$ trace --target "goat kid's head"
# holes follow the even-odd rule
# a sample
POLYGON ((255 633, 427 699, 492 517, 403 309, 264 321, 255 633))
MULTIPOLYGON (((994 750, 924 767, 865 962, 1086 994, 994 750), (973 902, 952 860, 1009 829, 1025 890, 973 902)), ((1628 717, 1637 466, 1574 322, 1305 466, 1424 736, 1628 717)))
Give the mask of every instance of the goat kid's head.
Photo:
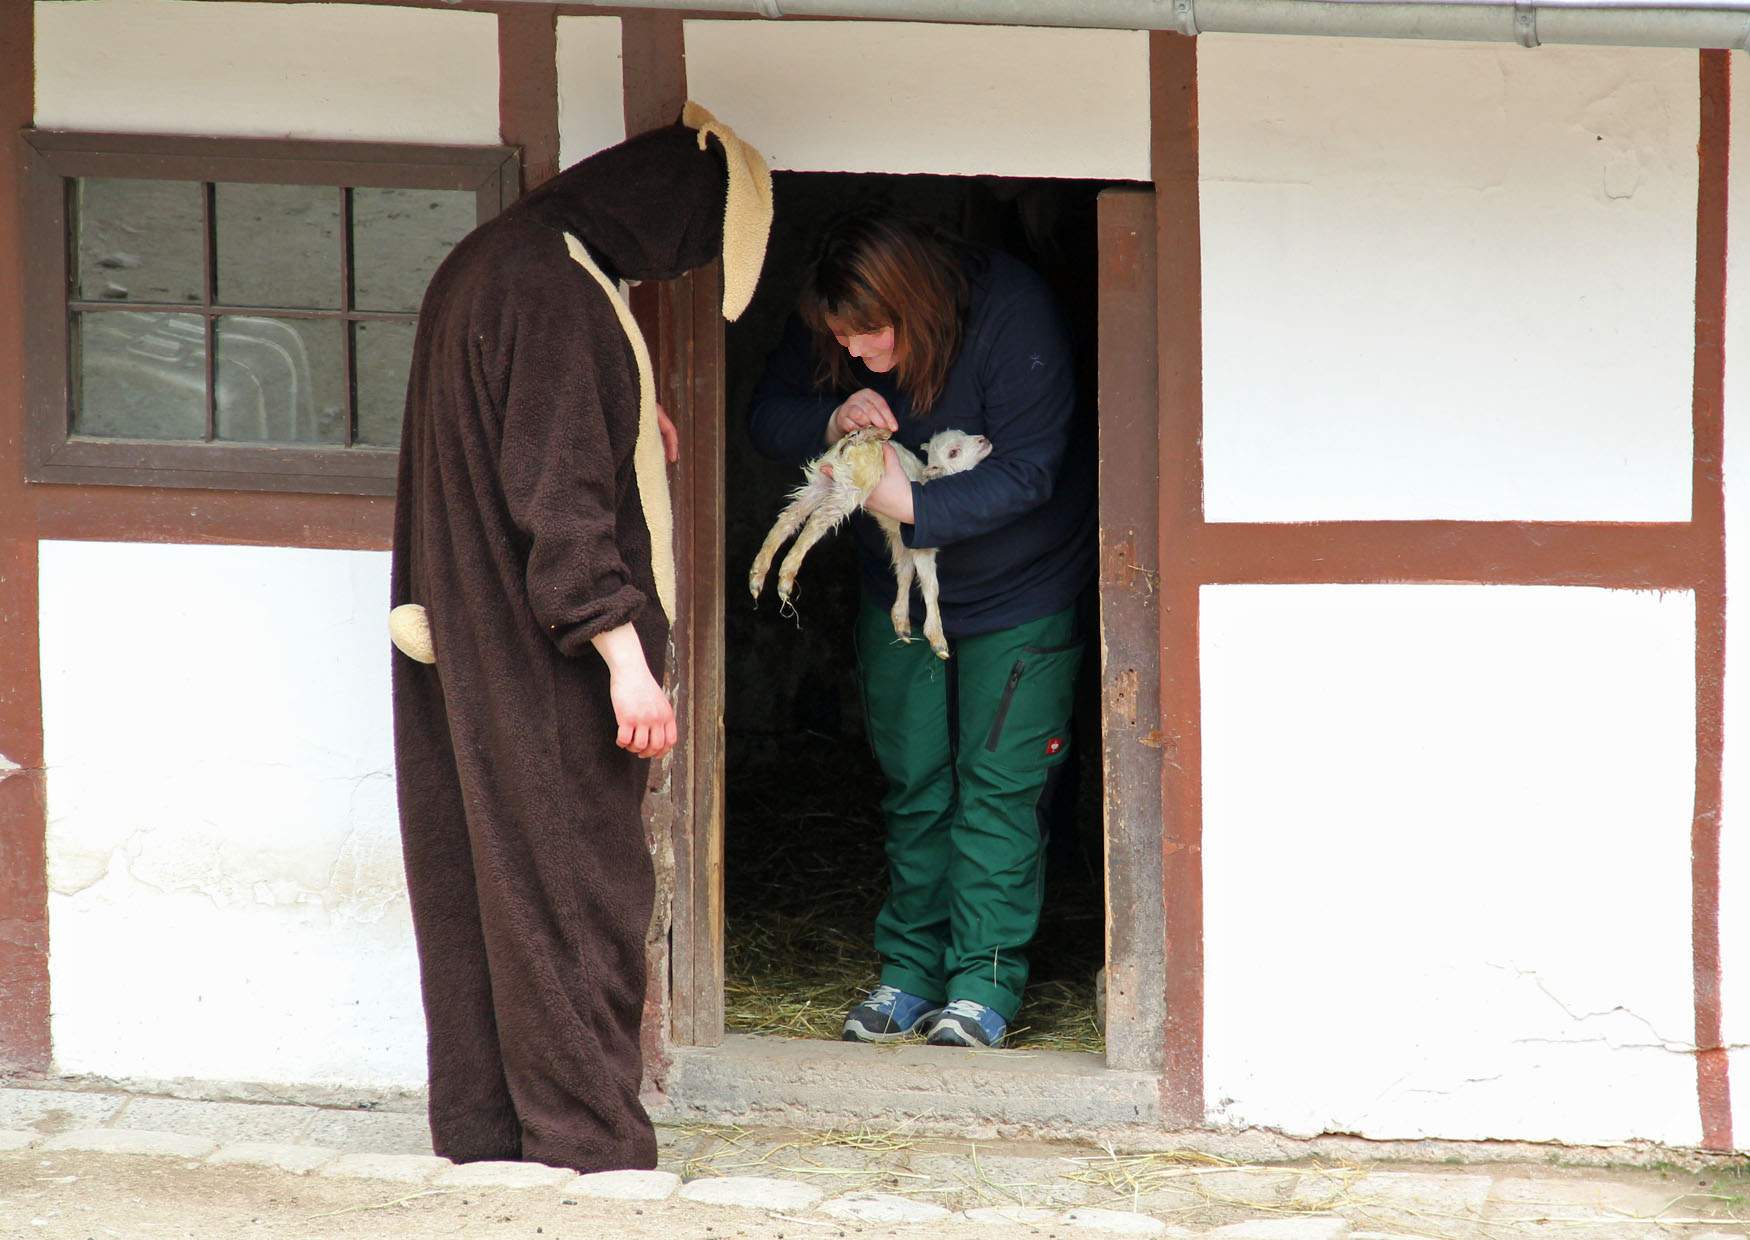
POLYGON ((842 448, 873 441, 884 441, 891 437, 892 432, 886 428, 877 426, 860 427, 845 434, 838 442, 838 446, 842 448))
POLYGON ((925 479, 937 478, 967 471, 983 461, 990 454, 993 445, 987 437, 950 429, 936 433, 925 445, 925 479))

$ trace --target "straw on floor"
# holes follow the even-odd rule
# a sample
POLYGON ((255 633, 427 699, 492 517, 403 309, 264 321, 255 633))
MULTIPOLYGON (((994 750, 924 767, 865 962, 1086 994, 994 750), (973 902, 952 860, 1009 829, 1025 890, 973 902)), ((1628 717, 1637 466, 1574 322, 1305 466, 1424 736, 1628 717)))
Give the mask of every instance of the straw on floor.
MULTIPOLYGON (((734 1031, 792 1037, 838 1039, 846 1010, 878 982, 879 960, 872 947, 873 922, 886 890, 880 778, 861 740, 810 736, 806 759, 750 756, 729 765, 726 832, 726 1025, 734 1031)), ((1049 881, 1046 909, 1032 952, 1032 979, 1010 1040, 1014 1047, 1102 1052, 1105 1044, 1094 1017, 1093 977, 1103 958, 1103 910, 1097 875, 1081 863, 1061 867, 1049 881)))

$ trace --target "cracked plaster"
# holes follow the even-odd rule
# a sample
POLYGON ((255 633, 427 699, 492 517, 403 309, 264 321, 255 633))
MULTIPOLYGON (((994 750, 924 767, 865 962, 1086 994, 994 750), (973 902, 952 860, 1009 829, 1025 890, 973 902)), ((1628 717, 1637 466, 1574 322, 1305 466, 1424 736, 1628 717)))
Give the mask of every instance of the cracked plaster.
POLYGON ((1340 1131, 1378 1139, 1439 1137, 1604 1143, 1641 1138, 1688 1145, 1700 1140, 1693 1054, 1690 841, 1694 788, 1693 601, 1689 596, 1575 588, 1385 585, 1309 587, 1214 587, 1203 591, 1205 1003, 1205 1077, 1216 1122, 1308 1135, 1340 1131), (1284 923, 1297 926, 1293 951, 1280 939, 1284 923))
POLYGON ((394 798, 387 659, 379 612, 388 587, 386 554, 253 548, 44 543, 41 556, 45 747, 48 778, 52 1028, 57 1069, 122 1078, 208 1078, 338 1085, 412 1086, 423 1079, 423 1029, 394 798), (145 661, 103 639, 98 590, 136 597, 132 648, 154 651, 145 661), (104 1015, 122 1005, 153 1015, 142 1029, 122 1029, 104 1015))

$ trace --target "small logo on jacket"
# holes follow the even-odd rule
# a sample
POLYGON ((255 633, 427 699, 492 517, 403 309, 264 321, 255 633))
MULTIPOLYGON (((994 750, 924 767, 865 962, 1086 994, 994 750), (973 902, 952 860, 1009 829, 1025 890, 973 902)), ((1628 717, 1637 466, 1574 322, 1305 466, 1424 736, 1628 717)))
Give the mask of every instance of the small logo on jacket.
POLYGON ((1064 743, 1063 738, 1053 737, 1047 741, 1045 748, 1046 756, 1054 756, 1062 750, 1064 743))

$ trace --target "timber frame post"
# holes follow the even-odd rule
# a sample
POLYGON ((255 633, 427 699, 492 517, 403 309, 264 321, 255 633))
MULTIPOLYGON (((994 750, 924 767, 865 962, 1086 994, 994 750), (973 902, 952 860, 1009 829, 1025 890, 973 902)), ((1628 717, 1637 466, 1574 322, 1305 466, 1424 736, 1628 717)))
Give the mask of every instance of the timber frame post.
POLYGON ((1157 1073, 1162 1069, 1165 1019, 1162 818, 1159 596, 1162 550, 1157 510, 1159 487, 1155 288, 1156 266, 1155 195, 1145 189, 1115 189, 1102 192, 1098 206, 1099 351, 1099 591, 1106 912, 1106 1059, 1110 1068, 1157 1073))
MULTIPOLYGON (((650 975, 643 1043, 648 1074, 660 1088, 665 1083, 670 1046, 714 1046, 723 1040, 723 890, 724 508, 723 341, 720 263, 716 262, 671 282, 639 285, 632 293, 632 307, 652 348, 659 398, 674 419, 681 438, 681 457, 672 474, 678 585, 668 673, 681 735, 674 754, 653 771, 645 818, 657 864, 657 900, 648 955, 650 975)), ((625 132, 631 136, 675 122, 687 97, 682 18, 676 13, 642 12, 621 15, 625 132)))

